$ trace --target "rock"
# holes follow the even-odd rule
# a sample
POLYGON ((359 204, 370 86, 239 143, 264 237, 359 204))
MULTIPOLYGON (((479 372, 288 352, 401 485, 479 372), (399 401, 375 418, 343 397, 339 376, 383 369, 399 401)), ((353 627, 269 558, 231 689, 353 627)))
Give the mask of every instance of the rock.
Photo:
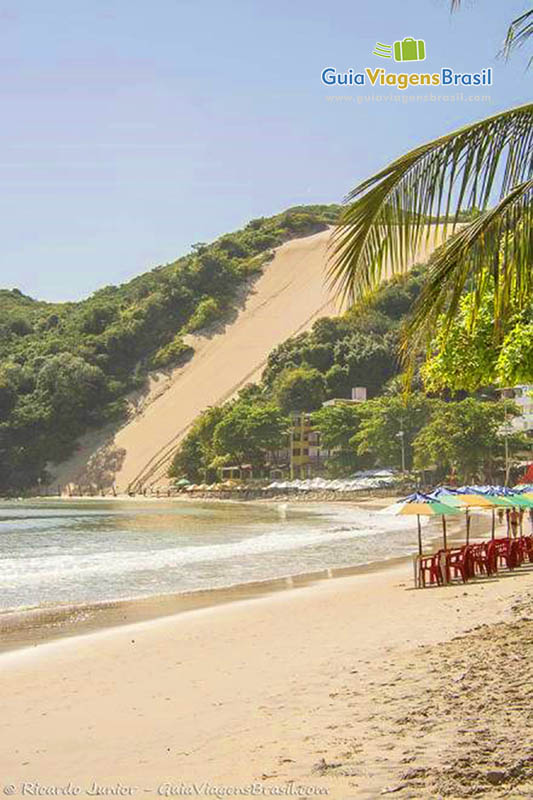
POLYGON ((487 772, 485 776, 487 781, 493 785, 497 785, 503 783, 506 779, 506 772, 499 770, 492 770, 487 772))

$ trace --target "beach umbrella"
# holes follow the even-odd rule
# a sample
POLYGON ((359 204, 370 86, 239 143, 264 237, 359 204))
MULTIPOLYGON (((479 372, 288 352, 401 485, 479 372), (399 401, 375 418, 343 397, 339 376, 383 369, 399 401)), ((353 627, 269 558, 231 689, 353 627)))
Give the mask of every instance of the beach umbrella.
POLYGON ((484 497, 479 493, 474 491, 472 487, 460 487, 459 489, 444 487, 439 487, 431 493, 429 496, 439 500, 439 501, 456 508, 465 510, 466 524, 466 543, 469 544, 470 532, 470 523, 469 508, 488 508, 492 505, 489 499, 484 497))
POLYGON ((510 506, 520 509, 520 536, 523 536, 522 517, 524 509, 528 509, 530 512, 533 507, 533 495, 529 494, 526 492, 518 492, 507 487, 491 487, 498 496, 507 501, 510 506))
MULTIPOLYGON (((460 509, 455 506, 446 504, 439 500, 419 492, 412 494, 383 510, 382 514, 405 515, 412 515, 417 517, 418 539, 419 554, 422 555, 422 543, 421 516, 442 516, 444 521, 444 516, 450 514, 460 514, 460 509)), ((446 549, 446 531, 444 522, 443 530, 444 540, 446 549)))
POLYGON ((513 488, 513 492, 519 494, 533 494, 533 484, 519 484, 514 487, 513 488))
POLYGON ((491 509, 492 513, 492 539, 495 535, 495 506, 510 507, 512 504, 506 499, 500 496, 496 491, 496 487, 471 485, 458 487, 457 494, 466 508, 466 543, 469 544, 471 521, 469 514, 469 508, 491 509))
POLYGON ((464 502, 467 507, 467 543, 469 542, 470 524, 470 520, 468 516, 468 507, 488 508, 491 507, 492 513, 492 527, 491 534, 493 540, 495 537, 495 507, 501 507, 510 508, 514 507, 529 508, 533 507, 533 504, 530 498, 515 492, 506 487, 488 485, 486 486, 469 486, 461 487, 458 491, 458 495, 464 502))
POLYGON ((529 508, 533 507, 533 499, 529 496, 527 492, 518 492, 505 487, 490 487, 489 496, 494 496, 506 501, 507 504, 511 506, 523 508, 529 508))
MULTIPOLYGON (((468 526, 468 510, 464 501, 456 489, 447 487, 439 487, 428 494, 428 497, 455 508, 466 508, 467 518, 467 528, 468 526)), ((444 549, 447 549, 446 515, 442 515, 442 520, 444 549)))
POLYGON ((177 481, 174 484, 175 487, 185 487, 191 485, 191 483, 188 479, 184 478, 182 478, 177 481))

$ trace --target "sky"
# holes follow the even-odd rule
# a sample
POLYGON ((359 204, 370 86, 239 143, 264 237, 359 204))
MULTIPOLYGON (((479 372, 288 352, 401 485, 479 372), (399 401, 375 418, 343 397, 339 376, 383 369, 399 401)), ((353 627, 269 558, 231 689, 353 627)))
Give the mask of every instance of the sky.
MULTIPOLYGON (((272 215, 294 204, 339 202, 360 181, 408 149, 475 120, 531 100, 532 71, 526 72, 527 55, 519 52, 508 63, 496 57, 509 22, 531 5, 525 0, 464 0, 461 11, 451 15, 449 0, 167 0, 12 0, 0 0, 1 189, 0 194, 0 288, 17 288, 31 296, 49 300, 80 299, 101 286, 117 283, 188 252, 191 245, 239 228, 255 217, 272 215), (494 85, 482 90, 491 100, 482 102, 359 102, 359 95, 397 94, 397 90, 362 87, 327 87, 320 81, 323 68, 360 71, 367 67, 397 71, 439 71, 444 65, 465 73, 492 66, 494 85), (371 55, 377 41, 388 44, 406 37, 426 40, 426 62, 407 67, 371 55), (332 95, 352 96, 349 100, 329 100, 332 95)), ((440 86, 432 93, 448 96, 457 92, 440 86)), ((422 94, 414 86, 405 93, 422 94)))

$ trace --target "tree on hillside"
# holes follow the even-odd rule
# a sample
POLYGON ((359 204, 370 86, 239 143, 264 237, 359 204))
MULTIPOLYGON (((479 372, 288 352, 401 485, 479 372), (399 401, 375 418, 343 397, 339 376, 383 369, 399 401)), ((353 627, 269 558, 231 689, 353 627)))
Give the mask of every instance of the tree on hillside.
POLYGON ((0 422, 6 419, 16 404, 16 397, 17 399, 16 389, 6 372, 0 372, 0 422))
POLYGON ((317 369, 304 366, 292 369, 287 369, 278 376, 274 388, 274 395, 283 413, 287 414, 291 412, 309 412, 318 409, 325 400, 325 388, 324 377, 317 369))
POLYGON ((183 440, 173 459, 168 475, 177 478, 185 477, 196 482, 204 481, 209 477, 215 477, 209 471, 210 465, 216 454, 213 444, 213 438, 216 427, 223 419, 229 409, 225 406, 207 408, 195 421, 190 430, 183 440))
POLYGON ((332 451, 327 463, 328 473, 334 476, 346 476, 364 464, 363 456, 358 455, 353 444, 353 438, 359 429, 361 418, 360 406, 347 403, 343 403, 324 407, 313 413, 312 420, 314 429, 320 432, 320 440, 321 446, 332 451))
POLYGON ((281 448, 286 441, 289 428, 289 422, 275 405, 259 405, 251 403, 236 402, 216 427, 213 434, 213 449, 217 456, 224 458, 231 463, 241 465, 250 463, 256 469, 264 465, 267 453, 281 448))
POLYGON ((408 395, 382 396, 366 402, 359 407, 361 418, 359 429, 351 440, 359 455, 369 455, 376 466, 402 468, 405 462, 405 470, 411 470, 413 465, 413 444, 420 431, 428 421, 435 401, 420 393, 415 393, 408 395))
MULTIPOLYGON (((422 290, 403 338, 403 351, 411 360, 431 336, 441 314, 451 324, 459 308, 463 291, 472 288, 476 299, 472 309, 472 322, 476 322, 486 281, 491 276, 495 286, 494 325, 488 347, 503 336, 509 319, 530 304, 533 298, 533 272, 530 267, 533 257, 533 107, 532 103, 505 111, 419 146, 360 184, 353 190, 337 231, 337 242, 330 274, 339 291, 353 302, 364 300, 384 281, 391 262, 393 274, 403 273, 420 245, 429 238, 428 218, 448 219, 447 232, 455 234, 433 255, 422 290), (464 210, 481 210, 459 228, 464 210)), ((527 41, 533 33, 533 11, 529 11, 512 23, 506 41, 506 52, 527 41)))
POLYGON ((510 454, 524 447, 526 442, 521 434, 511 434, 506 430, 509 420, 520 411, 512 402, 488 402, 466 397, 462 402, 450 403, 439 402, 434 408, 431 419, 418 434, 413 444, 415 467, 422 469, 437 469, 438 477, 442 480, 454 473, 459 483, 496 482, 495 470, 504 464, 505 437, 510 454))
POLYGON ((78 411, 89 413, 97 409, 99 402, 105 399, 105 375, 99 368, 88 363, 78 356, 65 352, 46 359, 38 373, 36 383, 36 392, 51 406, 56 414, 69 416, 78 411))

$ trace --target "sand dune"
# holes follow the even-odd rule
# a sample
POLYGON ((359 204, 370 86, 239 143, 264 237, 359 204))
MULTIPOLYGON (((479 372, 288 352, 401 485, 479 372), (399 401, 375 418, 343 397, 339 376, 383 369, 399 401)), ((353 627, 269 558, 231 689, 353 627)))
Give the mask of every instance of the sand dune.
MULTIPOLYGON (((255 284, 233 322, 217 332, 194 337, 195 356, 184 368, 176 370, 169 378, 152 379, 149 396, 127 424, 116 432, 104 431, 86 436, 75 456, 54 470, 54 482, 63 485, 116 485, 118 492, 163 484, 173 452, 198 414, 208 406, 219 404, 231 397, 248 382, 259 378, 270 351, 287 338, 310 327, 317 318, 340 312, 326 286, 325 271, 331 229, 312 236, 290 241, 277 249, 274 257, 255 284)), ((437 228, 432 246, 424 246, 416 260, 424 260, 442 236, 437 228)))

